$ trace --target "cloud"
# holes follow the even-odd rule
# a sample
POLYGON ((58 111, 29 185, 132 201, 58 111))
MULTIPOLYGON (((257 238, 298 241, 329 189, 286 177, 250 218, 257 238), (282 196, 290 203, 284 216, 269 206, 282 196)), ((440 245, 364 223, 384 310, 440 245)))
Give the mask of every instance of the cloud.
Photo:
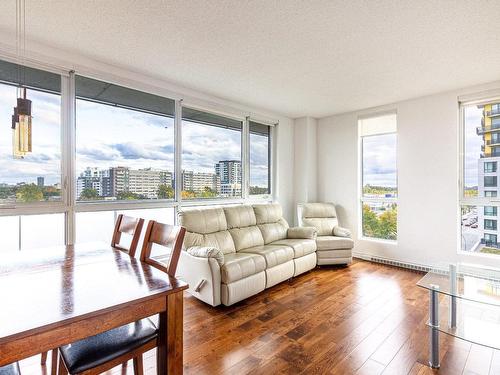
POLYGON ((381 186, 396 187, 397 185, 396 141, 396 134, 389 134, 387 135, 383 135, 367 137, 363 138, 363 185, 367 184, 381 186))

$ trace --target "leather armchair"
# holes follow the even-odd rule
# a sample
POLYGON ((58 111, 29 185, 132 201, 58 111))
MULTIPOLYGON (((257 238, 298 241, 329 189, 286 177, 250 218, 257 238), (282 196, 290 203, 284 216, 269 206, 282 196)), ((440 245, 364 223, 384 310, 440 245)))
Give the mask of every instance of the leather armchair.
POLYGON ((317 247, 317 265, 340 264, 350 264, 352 261, 352 249, 355 243, 351 238, 351 233, 347 228, 340 227, 334 203, 305 203, 299 204, 297 208, 298 222, 300 226, 311 227, 315 227, 317 231, 316 243, 317 247))

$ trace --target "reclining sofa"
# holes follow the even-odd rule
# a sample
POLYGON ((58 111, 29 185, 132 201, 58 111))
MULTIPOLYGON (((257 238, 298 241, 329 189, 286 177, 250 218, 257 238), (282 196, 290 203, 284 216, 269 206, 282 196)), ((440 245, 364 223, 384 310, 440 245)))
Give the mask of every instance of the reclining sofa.
POLYGON ((316 237, 317 229, 313 227, 300 227, 290 228, 283 216, 280 204, 242 205, 219 208, 197 209, 184 210, 179 213, 180 224, 187 229, 183 249, 178 267, 177 276, 189 283, 189 292, 194 296, 212 306, 223 304, 229 306, 277 284, 314 268, 317 264, 316 249, 316 237))

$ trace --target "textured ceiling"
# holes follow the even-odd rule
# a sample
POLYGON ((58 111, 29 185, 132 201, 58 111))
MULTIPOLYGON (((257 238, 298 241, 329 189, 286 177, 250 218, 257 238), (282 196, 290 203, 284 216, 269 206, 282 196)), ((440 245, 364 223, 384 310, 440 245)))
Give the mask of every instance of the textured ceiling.
MULTIPOLYGON (((359 109, 500 79, 500 1, 434 0, 405 1, 317 0, 304 1, 282 0, 143 1, 121 0, 94 1, 88 0, 45 1, 27 0, 27 42, 35 41, 136 71, 223 98, 295 117, 307 115, 317 117, 359 109)), ((15 0, 2 0, 0 4, 0 34, 7 35, 15 30, 15 0)))

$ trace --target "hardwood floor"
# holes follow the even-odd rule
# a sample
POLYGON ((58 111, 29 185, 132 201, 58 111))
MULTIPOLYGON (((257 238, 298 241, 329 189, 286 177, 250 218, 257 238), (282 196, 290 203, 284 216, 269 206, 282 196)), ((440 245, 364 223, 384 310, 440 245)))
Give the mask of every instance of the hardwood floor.
MULTIPOLYGON (((441 335, 441 369, 435 372, 427 366, 428 334, 426 325, 428 306, 428 293, 415 285, 422 274, 402 269, 357 260, 349 267, 322 267, 274 287, 233 306, 212 308, 190 296, 185 296, 184 351, 184 374, 191 374, 369 374, 500 374, 500 352, 441 335)), ((22 361, 21 368, 23 375, 50 374, 50 359, 46 368, 39 365, 39 356, 22 361)), ((155 354, 152 350, 144 355, 144 370, 147 375, 155 374, 155 354)), ((127 368, 117 367, 108 374, 133 373, 131 361, 127 368)))

